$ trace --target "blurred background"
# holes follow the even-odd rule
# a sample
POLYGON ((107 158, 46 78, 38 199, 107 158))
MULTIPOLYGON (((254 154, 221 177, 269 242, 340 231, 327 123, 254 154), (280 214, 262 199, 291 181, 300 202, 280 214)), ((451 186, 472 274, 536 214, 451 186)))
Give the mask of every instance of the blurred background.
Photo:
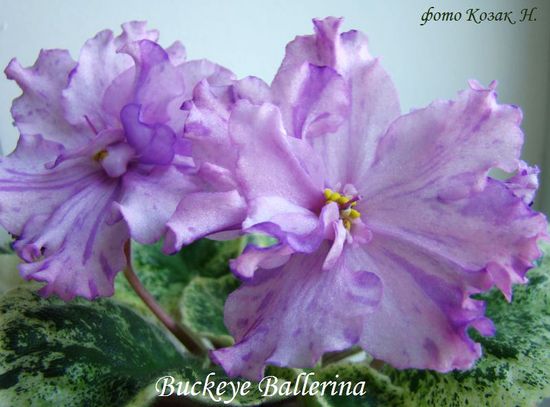
MULTIPOLYGON (((311 17, 345 16, 344 29, 358 29, 368 33, 372 55, 382 56, 383 64, 392 76, 400 93, 403 112, 424 106, 433 100, 453 98, 473 77, 486 85, 495 78, 499 81, 499 102, 520 105, 524 113, 523 128, 527 137, 522 158, 542 169, 541 189, 535 205, 550 214, 550 2, 543 0, 448 0, 444 2, 417 0, 264 0, 168 0, 156 1, 134 0, 23 0, 0 0, 0 65, 4 68, 12 57, 17 57, 24 66, 32 65, 41 48, 67 48, 76 59, 80 47, 86 39, 106 27, 118 32, 120 23, 131 20, 149 20, 150 26, 161 30, 161 44, 167 45, 179 38, 185 45, 190 59, 209 58, 233 70, 239 76, 256 75, 270 83, 283 56, 285 44, 299 34, 312 33, 311 17), (512 19, 520 20, 522 9, 538 8, 531 15, 534 21, 516 22, 467 22, 466 10, 473 7, 487 12, 512 11, 512 19), (421 16, 433 5, 437 5, 433 11, 461 11, 463 20, 456 22, 429 22, 422 26, 421 16)), ((21 93, 15 83, 0 78, 0 141, 4 154, 11 152, 16 144, 17 134, 9 113, 11 101, 21 93)))

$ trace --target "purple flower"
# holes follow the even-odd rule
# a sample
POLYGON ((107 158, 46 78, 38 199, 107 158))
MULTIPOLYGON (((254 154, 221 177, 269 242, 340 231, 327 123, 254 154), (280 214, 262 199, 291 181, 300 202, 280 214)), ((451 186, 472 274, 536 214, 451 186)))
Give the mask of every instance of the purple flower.
POLYGON ((206 185, 202 190, 188 194, 180 203, 167 224, 167 231, 163 250, 168 253, 172 253, 195 240, 206 236, 216 239, 230 239, 241 235, 241 226, 246 217, 246 203, 236 176, 237 154, 228 134, 228 120, 237 101, 242 100, 251 103, 262 103, 269 96, 270 88, 257 78, 251 77, 238 81, 219 83, 204 79, 197 84, 193 92, 193 99, 185 103, 183 108, 187 114, 184 135, 190 145, 197 174, 206 185))
POLYGON ((165 50, 157 44, 158 32, 146 30, 144 22, 124 24, 122 34, 114 38, 112 31, 102 31, 84 44, 77 63, 63 50, 42 51, 33 67, 24 68, 14 59, 5 70, 8 78, 15 80, 24 92, 13 104, 12 114, 21 136, 16 150, 0 162, 0 222, 16 239, 14 249, 27 262, 19 267, 24 278, 46 282, 41 292, 46 295, 54 293, 67 300, 77 296, 89 298, 112 295, 114 277, 125 265, 124 244, 131 237, 142 243, 153 243, 165 234, 165 224, 184 195, 204 188, 204 182, 195 175, 188 142, 181 137, 186 115, 180 108, 198 82, 204 79, 217 83, 231 82, 232 73, 206 61, 185 61, 184 47, 177 42, 165 50))
POLYGON ((236 342, 234 346, 214 351, 211 356, 232 376, 260 379, 266 364, 310 368, 325 352, 342 350, 355 345, 398 368, 427 368, 442 371, 470 368, 482 351, 466 332, 471 326, 484 335, 494 334, 494 324, 484 316, 485 303, 470 296, 497 286, 509 300, 513 283, 526 283, 526 273, 539 254, 537 240, 546 235, 546 219, 528 207, 537 184, 535 172, 519 161, 523 137, 520 127, 522 116, 518 107, 496 104, 495 83, 485 88, 474 82, 454 100, 437 102, 401 116, 395 88, 377 59, 370 56, 364 34, 354 31, 339 34, 340 19, 314 20, 316 35, 298 37, 287 46, 285 59, 270 89, 260 102, 238 101, 227 120, 236 158, 237 181, 249 208, 243 227, 250 232, 266 233, 278 238, 279 244, 264 250, 251 245, 231 266, 244 284, 227 299, 224 319, 236 342), (504 183, 487 176, 491 167, 518 174, 504 183))

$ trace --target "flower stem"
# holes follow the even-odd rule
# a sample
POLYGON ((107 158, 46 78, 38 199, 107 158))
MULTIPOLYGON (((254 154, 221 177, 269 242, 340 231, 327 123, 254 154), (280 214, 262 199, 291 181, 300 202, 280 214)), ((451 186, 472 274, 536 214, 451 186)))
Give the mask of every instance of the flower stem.
POLYGON ((193 354, 206 357, 208 350, 199 338, 187 327, 177 322, 159 305, 151 294, 145 288, 134 271, 132 266, 130 240, 125 244, 125 252, 127 260, 127 266, 124 270, 125 276, 130 284, 137 294, 153 313, 174 336, 193 354))

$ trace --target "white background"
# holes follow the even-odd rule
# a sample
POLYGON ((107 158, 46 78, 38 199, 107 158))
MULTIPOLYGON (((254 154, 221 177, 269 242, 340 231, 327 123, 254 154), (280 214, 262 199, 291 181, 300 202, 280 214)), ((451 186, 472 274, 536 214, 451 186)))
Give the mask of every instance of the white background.
MULTIPOLYGON (((312 33, 311 18, 332 15, 345 17, 345 29, 360 29, 369 35, 372 53, 383 57, 383 63, 393 77, 401 96, 403 111, 422 106, 437 98, 450 98, 466 86, 467 79, 474 78, 485 84, 496 78, 499 82, 499 101, 522 106, 526 139, 524 159, 547 170, 543 183, 550 183, 549 97, 550 87, 550 2, 542 0, 448 0, 444 1, 404 0, 383 1, 263 0, 181 0, 177 1, 83 0, 0 0, 0 65, 5 67, 12 57, 17 57, 23 65, 31 65, 41 48, 68 48, 75 59, 84 41, 102 29, 109 28, 118 31, 120 23, 134 19, 148 20, 151 26, 161 31, 161 44, 166 45, 179 38, 186 46, 190 59, 209 58, 232 69, 238 76, 256 75, 270 82, 283 56, 285 44, 296 35, 312 33), (420 17, 433 4, 440 11, 465 11, 472 6, 487 11, 512 11, 517 19, 522 8, 538 7, 535 22, 515 24, 488 22, 477 25, 464 19, 459 22, 432 22, 420 27, 420 17)), ((12 126, 9 111, 11 100, 19 94, 18 86, 5 79, 0 79, 0 140, 5 154, 15 147, 17 132, 12 126)), ((550 185, 540 193, 537 204, 550 212, 550 185)))

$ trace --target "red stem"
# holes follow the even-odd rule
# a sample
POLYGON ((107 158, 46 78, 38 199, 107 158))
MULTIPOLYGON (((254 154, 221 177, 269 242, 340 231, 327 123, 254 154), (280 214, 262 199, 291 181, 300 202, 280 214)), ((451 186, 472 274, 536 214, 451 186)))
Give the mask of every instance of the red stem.
POLYGON ((125 252, 127 260, 127 266, 124 270, 125 276, 130 284, 137 294, 153 313, 178 340, 193 354, 200 356, 205 356, 208 350, 199 338, 187 327, 178 323, 159 305, 151 294, 145 288, 135 273, 132 266, 131 255, 130 240, 125 244, 125 252))

